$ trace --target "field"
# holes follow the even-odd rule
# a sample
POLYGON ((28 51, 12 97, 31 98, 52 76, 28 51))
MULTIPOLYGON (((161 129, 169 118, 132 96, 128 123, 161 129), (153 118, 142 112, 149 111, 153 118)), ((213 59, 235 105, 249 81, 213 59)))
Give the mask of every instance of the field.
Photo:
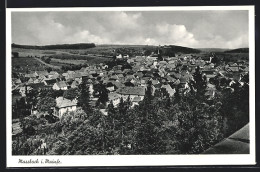
MULTIPOLYGON (((99 54, 104 52, 102 48, 100 49, 99 47, 95 47, 93 51, 92 49, 90 52, 94 52, 96 53, 92 54, 89 53, 89 49, 93 48, 76 50, 68 49, 47 50, 26 49, 18 48, 13 48, 12 50, 13 52, 17 52, 19 53, 19 57, 27 57, 25 58, 32 57, 41 57, 43 56, 52 57, 52 59, 51 64, 54 65, 58 66, 67 65, 75 65, 88 63, 89 64, 96 64, 111 60, 112 56, 99 54)), ((107 51, 107 47, 106 50, 104 51, 107 51)))
POLYGON ((24 73, 32 71, 38 71, 45 70, 46 66, 46 65, 43 64, 32 57, 21 57, 17 58, 12 58, 12 72, 19 72, 24 73))

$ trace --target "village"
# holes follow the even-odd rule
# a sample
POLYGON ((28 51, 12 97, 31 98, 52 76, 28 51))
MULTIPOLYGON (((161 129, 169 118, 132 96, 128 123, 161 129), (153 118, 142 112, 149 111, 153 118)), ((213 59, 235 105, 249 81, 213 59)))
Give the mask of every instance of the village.
MULTIPOLYGON (((202 73, 208 80, 206 96, 207 95, 209 100, 214 97, 216 90, 214 79, 222 80, 222 86, 228 87, 234 82, 240 82, 242 85, 241 79, 243 75, 248 74, 248 61, 242 60, 235 62, 230 62, 221 67, 221 65, 217 66, 213 63, 214 56, 209 55, 207 59, 188 54, 177 55, 174 57, 164 56, 163 55, 159 61, 160 51, 151 53, 149 56, 142 56, 130 57, 127 55, 117 54, 115 61, 124 61, 131 67, 123 68, 123 65, 116 65, 111 68, 113 69, 108 69, 108 65, 102 63, 81 68, 80 70, 70 71, 59 73, 59 71, 31 71, 27 74, 21 72, 18 77, 12 79, 12 91, 20 94, 21 97, 26 97, 26 93, 34 89, 39 90, 43 89, 66 90, 77 88, 84 81, 89 85, 89 89, 91 104, 94 108, 98 99, 96 95, 93 94, 95 85, 101 83, 105 86, 108 92, 108 100, 106 104, 106 107, 111 101, 115 107, 117 107, 122 97, 125 102, 129 98, 131 102, 131 107, 138 105, 144 98, 144 97, 148 82, 152 85, 153 95, 156 90, 164 88, 172 98, 174 96, 177 86, 184 94, 190 91, 189 83, 193 78, 196 68, 199 68, 202 73)), ((56 97, 56 104, 53 115, 61 118, 63 114, 69 111, 74 111, 78 108, 77 99, 71 100, 61 97, 56 97)), ((101 109, 101 111, 104 115, 108 115, 105 109, 101 109)), ((39 111, 34 107, 32 113, 36 114, 39 111)))

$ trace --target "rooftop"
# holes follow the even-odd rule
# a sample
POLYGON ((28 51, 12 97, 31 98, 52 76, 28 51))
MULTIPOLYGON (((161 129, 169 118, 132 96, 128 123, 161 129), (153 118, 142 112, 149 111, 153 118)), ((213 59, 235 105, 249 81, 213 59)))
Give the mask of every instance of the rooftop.
POLYGON ((76 106, 77 105, 76 102, 70 100, 63 97, 60 97, 56 98, 56 107, 60 108, 67 107, 76 106))
POLYGON ((123 88, 119 88, 117 91, 118 94, 129 95, 135 95, 144 96, 145 94, 145 87, 121 87, 123 88))

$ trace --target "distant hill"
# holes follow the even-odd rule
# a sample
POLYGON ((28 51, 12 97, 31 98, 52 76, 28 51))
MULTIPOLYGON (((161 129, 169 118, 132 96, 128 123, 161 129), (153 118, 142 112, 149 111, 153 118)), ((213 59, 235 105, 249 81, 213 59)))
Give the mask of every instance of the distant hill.
POLYGON ((191 48, 179 46, 173 45, 169 45, 161 47, 163 50, 164 51, 168 52, 181 53, 187 54, 194 53, 199 53, 202 51, 200 50, 191 48))
POLYGON ((225 51, 225 53, 249 53, 249 48, 237 48, 239 49, 228 50, 230 51, 225 51))
POLYGON ((79 43, 77 44, 62 44, 50 45, 38 46, 30 45, 26 45, 12 44, 12 48, 16 48, 33 49, 47 50, 56 49, 84 49, 91 48, 95 47, 95 44, 93 43, 79 43))
POLYGON ((197 48, 203 52, 214 52, 212 53, 219 52, 223 52, 228 51, 231 49, 217 48, 197 48))

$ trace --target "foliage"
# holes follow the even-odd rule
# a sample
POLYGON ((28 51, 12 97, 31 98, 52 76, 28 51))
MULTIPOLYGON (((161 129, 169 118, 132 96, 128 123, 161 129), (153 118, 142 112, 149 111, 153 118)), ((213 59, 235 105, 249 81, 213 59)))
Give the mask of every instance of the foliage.
POLYGON ((107 90, 106 86, 102 83, 101 82, 99 83, 94 85, 93 90, 94 88, 94 90, 93 94, 98 97, 98 104, 100 103, 105 104, 108 100, 108 96, 109 90, 107 90))
POLYGON ((76 88, 71 88, 69 89, 64 91, 63 96, 65 98, 71 100, 78 98, 79 94, 79 90, 76 88))
POLYGON ((79 92, 80 92, 78 99, 78 105, 82 107, 82 108, 85 112, 86 113, 90 113, 92 112, 92 108, 90 104, 90 96, 89 87, 85 81, 84 81, 80 84, 79 88, 79 92))
POLYGON ((67 71, 70 70, 74 71, 75 70, 79 70, 83 67, 87 67, 89 65, 87 64, 79 64, 77 65, 73 64, 75 65, 69 64, 71 65, 62 65, 61 68, 63 71, 67 71))
POLYGON ((64 92, 63 90, 58 90, 48 89, 44 89, 40 91, 38 96, 41 98, 47 97, 51 97, 55 99, 58 97, 59 97, 63 96, 64 92))
POLYGON ((194 91, 195 96, 199 99, 204 99, 206 91, 207 85, 207 80, 205 74, 204 77, 200 71, 200 69, 201 68, 197 67, 194 74, 193 75, 193 80, 191 82, 191 89, 193 93, 194 91))
POLYGON ((83 49, 95 47, 95 44, 93 43, 83 43, 85 44, 81 43, 83 44, 62 44, 52 45, 38 46, 24 45, 12 44, 12 48, 16 48, 33 49, 49 50, 51 49, 83 49))
POLYGON ((56 102, 54 98, 50 97, 49 97, 45 96, 47 97, 42 98, 38 101, 37 106, 38 110, 44 112, 46 111, 51 112, 51 109, 56 106, 56 102))
POLYGON ((15 104, 13 104, 12 109, 12 117, 13 119, 26 117, 26 116, 30 115, 30 110, 31 110, 29 105, 26 103, 25 98, 20 98, 22 99, 16 100, 15 104))

